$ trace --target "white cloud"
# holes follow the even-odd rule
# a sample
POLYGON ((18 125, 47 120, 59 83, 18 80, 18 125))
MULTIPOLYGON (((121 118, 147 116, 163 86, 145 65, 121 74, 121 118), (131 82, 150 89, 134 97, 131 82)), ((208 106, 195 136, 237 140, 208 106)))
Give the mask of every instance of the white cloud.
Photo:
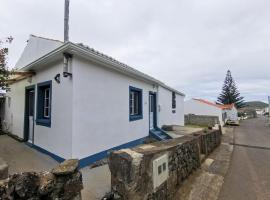
MULTIPOLYGON (((270 93, 269 89, 270 63, 269 57, 270 53, 270 15, 269 11, 270 1, 264 0, 218 0, 172 0, 168 1, 152 0, 145 1, 141 0, 106 0, 102 1, 96 0, 71 0, 70 19, 70 37, 72 41, 85 43, 165 82, 186 93, 188 97, 200 97, 215 100, 221 89, 226 71, 229 67, 239 87, 240 92, 244 95, 247 100, 265 100, 270 93)), ((64 0, 53 1, 31 0, 22 1, 18 0, 8 1, 0 0, 0 31, 3 37, 11 34, 15 39, 10 50, 10 64, 13 66, 22 51, 29 34, 34 34, 59 39, 63 38, 63 10, 64 0)))

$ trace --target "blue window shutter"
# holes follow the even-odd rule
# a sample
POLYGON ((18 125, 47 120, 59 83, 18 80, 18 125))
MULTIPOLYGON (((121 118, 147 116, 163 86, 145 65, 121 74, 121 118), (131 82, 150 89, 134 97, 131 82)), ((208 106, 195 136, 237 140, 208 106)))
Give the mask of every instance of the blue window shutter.
MULTIPOLYGON (((131 86, 129 86, 129 121, 133 121, 143 119, 143 102, 142 104, 143 98, 143 91, 142 89, 131 86), (133 106, 132 105, 131 97, 132 97, 131 93, 134 93, 132 92, 136 93, 137 96, 138 94, 138 99, 137 97, 138 103, 137 101, 138 109, 138 113, 134 114, 132 114, 132 107, 135 107, 133 106)), ((132 101, 136 101, 135 95, 134 96, 134 100, 132 101)), ((132 103, 135 105, 135 102, 132 103)))
POLYGON ((36 120, 36 124, 39 125, 49 127, 51 127, 51 116, 52 98, 52 80, 40 83, 37 84, 37 107, 36 120), (44 89, 45 89, 47 88, 49 89, 50 97, 49 113, 49 117, 44 118, 44 89))

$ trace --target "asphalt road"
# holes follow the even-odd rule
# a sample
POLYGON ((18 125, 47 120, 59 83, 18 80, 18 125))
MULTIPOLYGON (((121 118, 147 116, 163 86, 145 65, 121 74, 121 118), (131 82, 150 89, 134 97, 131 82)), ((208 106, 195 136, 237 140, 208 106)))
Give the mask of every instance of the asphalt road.
POLYGON ((220 193, 219 200, 270 200, 270 126, 267 125, 267 119, 263 117, 260 117, 255 119, 250 119, 242 122, 240 126, 235 129, 235 140, 234 151, 232 155, 231 165, 227 174, 225 178, 225 181, 220 193))

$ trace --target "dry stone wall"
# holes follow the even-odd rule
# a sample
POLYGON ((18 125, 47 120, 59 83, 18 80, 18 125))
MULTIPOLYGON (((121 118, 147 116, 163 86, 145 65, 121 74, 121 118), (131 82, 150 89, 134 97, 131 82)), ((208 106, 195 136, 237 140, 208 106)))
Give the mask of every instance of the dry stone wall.
POLYGON ((189 115, 185 115, 184 120, 185 120, 185 124, 187 125, 191 125, 206 126, 214 127, 216 124, 220 124, 219 119, 217 116, 213 116, 201 115, 187 114, 189 115))
POLYGON ((83 188, 82 179, 82 175, 78 168, 78 160, 74 159, 70 160, 66 160, 58 166, 49 172, 29 172, 17 173, 10 176, 6 179, 0 181, 0 200, 46 200, 57 200, 55 199, 64 200, 81 200, 81 191, 83 188))
MULTIPOLYGON (((184 180, 195 170, 201 166, 201 153, 209 153, 220 144, 221 138, 221 130, 209 130, 207 133, 201 132, 191 135, 184 136, 180 138, 143 145, 130 149, 125 149, 112 152, 109 156, 108 160, 111 173, 111 183, 112 195, 114 199, 145 200, 155 200, 176 199, 175 195, 184 180), (167 162, 168 178, 155 188, 154 182, 155 170, 154 163, 165 155, 168 157, 167 162)), ((166 169, 166 165, 165 167, 162 169, 166 169)))

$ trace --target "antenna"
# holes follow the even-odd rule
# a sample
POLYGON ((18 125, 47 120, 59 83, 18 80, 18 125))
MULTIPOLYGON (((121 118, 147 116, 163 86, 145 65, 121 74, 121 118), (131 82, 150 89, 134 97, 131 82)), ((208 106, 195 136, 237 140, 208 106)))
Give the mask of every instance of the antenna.
POLYGON ((64 42, 68 42, 69 40, 69 0, 65 0, 64 16, 64 42))

